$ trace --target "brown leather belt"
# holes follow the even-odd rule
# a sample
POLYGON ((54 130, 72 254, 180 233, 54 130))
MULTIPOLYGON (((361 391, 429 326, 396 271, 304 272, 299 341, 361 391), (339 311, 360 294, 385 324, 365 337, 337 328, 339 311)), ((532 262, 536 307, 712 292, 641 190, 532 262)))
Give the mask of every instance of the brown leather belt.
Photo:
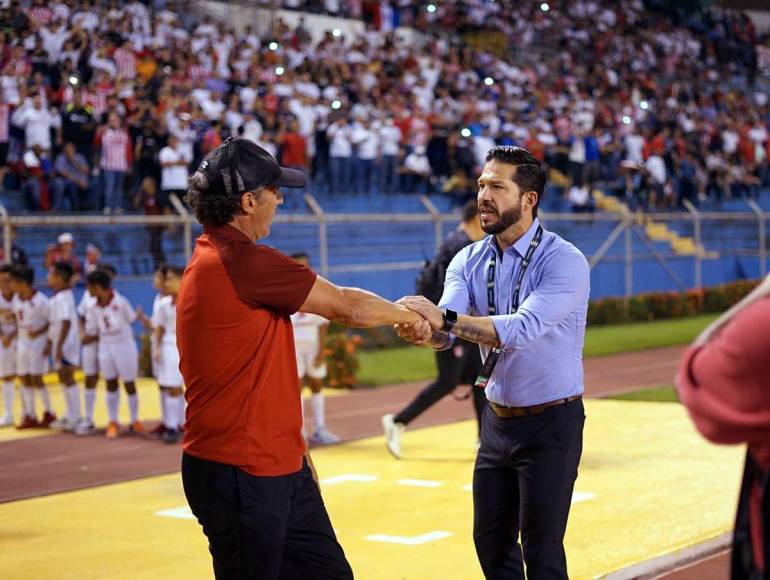
POLYGON ((498 416, 506 418, 527 416, 540 414, 548 408, 561 405, 565 405, 568 403, 582 398, 582 395, 578 395, 556 400, 537 405, 525 407, 511 407, 499 405, 489 401, 489 406, 498 416))

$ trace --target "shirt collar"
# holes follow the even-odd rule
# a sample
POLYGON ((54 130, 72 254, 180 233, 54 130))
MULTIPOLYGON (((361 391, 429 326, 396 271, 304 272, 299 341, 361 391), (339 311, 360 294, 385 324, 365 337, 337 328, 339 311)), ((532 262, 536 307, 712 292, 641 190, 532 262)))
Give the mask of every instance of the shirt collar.
MULTIPOLYGON (((522 257, 524 257, 537 231, 538 226, 540 226, 539 218, 535 218, 529 229, 512 245, 506 251, 514 250, 522 257)), ((495 236, 491 235, 487 237, 487 245, 494 251, 499 251, 497 245, 495 236)))
POLYGON ((251 240, 241 231, 231 225, 227 224, 222 226, 218 226, 204 225, 204 233, 213 236, 235 241, 247 242, 253 244, 253 240, 251 240))

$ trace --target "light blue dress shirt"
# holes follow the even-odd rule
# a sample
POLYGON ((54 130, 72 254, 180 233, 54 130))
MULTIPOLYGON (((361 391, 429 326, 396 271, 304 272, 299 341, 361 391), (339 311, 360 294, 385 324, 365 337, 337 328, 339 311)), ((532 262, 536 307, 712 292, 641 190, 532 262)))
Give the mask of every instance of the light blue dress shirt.
MULTIPOLYGON (((590 270, 586 258, 576 247, 552 232, 545 231, 525 273, 520 292, 518 312, 510 315, 513 290, 519 268, 539 225, 539 220, 535 219, 533 224, 521 238, 501 254, 493 235, 466 247, 455 256, 447 270, 444 292, 438 306, 474 316, 488 317, 487 275, 491 253, 497 252, 495 286, 496 316, 491 316, 503 351, 485 391, 488 400, 505 406, 530 406, 581 394, 583 390, 583 371, 582 358, 589 292, 590 270)), ((486 359, 491 348, 480 345, 482 359, 486 359)))

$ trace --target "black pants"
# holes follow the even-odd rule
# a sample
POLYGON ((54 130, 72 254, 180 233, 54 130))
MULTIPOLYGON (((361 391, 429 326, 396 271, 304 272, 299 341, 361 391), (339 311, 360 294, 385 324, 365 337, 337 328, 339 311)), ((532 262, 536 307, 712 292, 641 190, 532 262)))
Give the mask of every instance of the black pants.
MULTIPOLYGON (((436 352, 436 360, 439 374, 436 380, 420 392, 415 399, 394 417, 395 422, 407 425, 439 400, 450 393, 460 384, 464 382, 472 385, 480 372, 482 364, 478 345, 458 340, 452 349, 436 352)), ((471 387, 474 407, 480 431, 482 413, 487 405, 486 397, 482 388, 471 387)))
POLYGON ((522 555, 527 568, 527 577, 531 580, 568 578, 566 560, 563 543, 575 480, 582 451, 582 437, 585 418, 582 398, 563 405, 552 407, 537 415, 501 419, 490 408, 484 415, 481 434, 481 444, 474 471, 473 487, 474 507, 474 540, 478 558, 486 579, 525 579, 522 555))
POLYGON ((286 476, 260 477, 250 475, 236 467, 200 459, 183 453, 182 464, 183 485, 188 502, 207 537, 217 580, 295 580, 353 579, 353 573, 336 538, 318 488, 306 463, 300 471, 286 476))

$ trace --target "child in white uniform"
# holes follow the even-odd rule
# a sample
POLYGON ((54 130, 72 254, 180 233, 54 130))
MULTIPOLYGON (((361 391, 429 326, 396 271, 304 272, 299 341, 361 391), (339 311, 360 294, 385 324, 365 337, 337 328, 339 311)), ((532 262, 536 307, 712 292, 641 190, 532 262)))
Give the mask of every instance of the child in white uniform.
POLYGON ((49 302, 49 325, 48 334, 49 342, 46 348, 46 353, 51 356, 64 391, 67 411, 65 417, 51 425, 73 433, 81 421, 81 406, 79 389, 74 378, 74 372, 80 361, 80 344, 79 321, 74 296, 70 286, 73 276, 73 268, 69 263, 58 262, 49 267, 48 283, 54 293, 49 302))
POLYGON ((106 433, 107 438, 117 438, 120 431, 118 421, 119 398, 118 379, 122 380, 128 396, 130 419, 129 431, 133 433, 144 433, 144 427, 138 419, 138 399, 135 383, 138 373, 138 352, 133 333, 132 325, 136 318, 135 311, 127 300, 112 288, 112 280, 104 270, 98 269, 87 276, 87 286, 89 291, 97 300, 96 305, 90 310, 86 325, 88 334, 84 339, 84 343, 99 339, 99 369, 107 383, 107 392, 106 397, 109 421, 106 433), (95 330, 97 335, 89 334, 95 330))
POLYGON ((175 443, 181 435, 181 428, 184 422, 183 378, 179 369, 180 360, 176 340, 176 301, 183 270, 173 267, 167 267, 165 275, 165 295, 158 305, 158 309, 153 318, 153 325, 155 329, 155 348, 153 355, 156 367, 156 377, 161 388, 166 394, 166 416, 164 420, 165 430, 162 436, 164 441, 168 443, 175 443))
POLYGON ((47 356, 44 354, 47 343, 48 317, 48 297, 34 289, 34 270, 27 266, 16 266, 11 274, 14 291, 13 308, 18 329, 17 344, 17 373, 23 381, 22 398, 24 417, 22 423, 16 429, 46 428, 57 419, 51 405, 49 393, 43 382, 43 376, 48 370, 47 356), (44 406, 44 414, 42 420, 38 422, 35 407, 34 394, 36 390, 44 406))
POLYGON ((12 306, 14 294, 12 288, 11 273, 14 267, 7 264, 0 266, 0 376, 2 380, 2 392, 4 407, 4 412, 0 419, 0 427, 14 425, 13 410, 15 395, 15 387, 14 382, 16 374, 16 342, 17 328, 12 306))
MULTIPOLYGON (((308 440, 312 445, 327 445, 339 442, 340 438, 328 430, 325 423, 325 403, 323 391, 323 380, 327 375, 324 352, 324 345, 329 322, 325 319, 317 315, 297 312, 291 316, 294 333, 294 337, 296 356, 300 381, 305 379, 311 391, 310 399, 315 425, 314 431, 308 440)), ((309 267, 309 257, 303 253, 291 255, 294 260, 309 267)))

